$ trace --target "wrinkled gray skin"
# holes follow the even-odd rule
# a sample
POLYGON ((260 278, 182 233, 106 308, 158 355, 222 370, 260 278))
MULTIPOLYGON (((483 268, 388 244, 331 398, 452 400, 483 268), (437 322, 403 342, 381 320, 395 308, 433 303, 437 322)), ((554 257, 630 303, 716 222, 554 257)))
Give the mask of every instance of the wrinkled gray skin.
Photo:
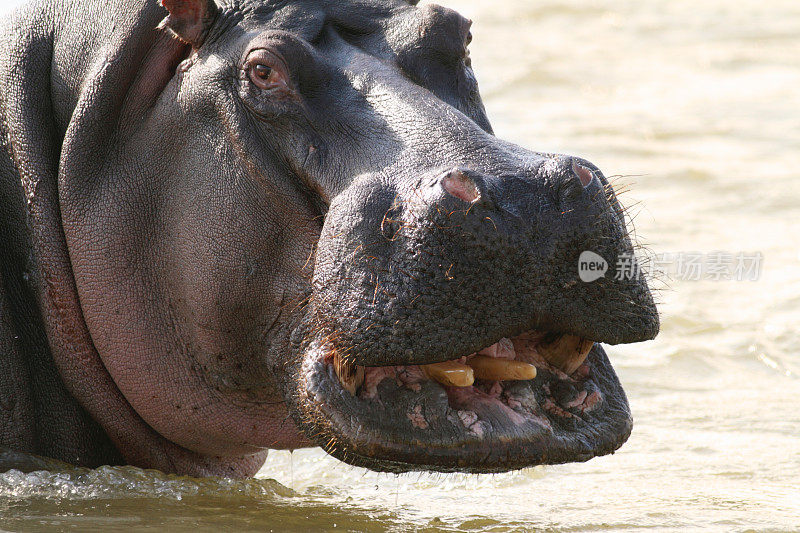
POLYGON ((454 423, 440 387, 428 394, 431 425, 425 430, 410 425, 405 415, 413 393, 383 387, 386 402, 366 402, 341 390, 319 350, 335 350, 361 365, 417 364, 452 359, 533 328, 614 343, 641 341, 656 336, 659 320, 645 283, 613 280, 615 259, 632 250, 618 203, 601 172, 585 161, 525 150, 492 136, 466 52, 470 23, 451 10, 433 5, 414 6, 399 0, 242 0, 216 4, 198 0, 164 0, 169 12, 152 0, 95 2, 38 0, 17 11, 0 29, 0 246, 0 446, 88 466, 123 463, 194 475, 250 476, 263 464, 266 450, 320 445, 340 459, 379 470, 499 471, 534 464, 582 460, 615 450, 627 438, 632 424, 624 394, 599 344, 591 351, 589 388, 603 392, 601 405, 577 421, 552 416, 550 430, 493 419, 491 432, 479 438, 454 423), (586 248, 601 254, 613 265, 607 277, 591 284, 578 281, 577 257, 586 248), (459 168, 478 200, 442 185, 459 168), (253 70, 263 63, 279 76, 259 85, 253 70))

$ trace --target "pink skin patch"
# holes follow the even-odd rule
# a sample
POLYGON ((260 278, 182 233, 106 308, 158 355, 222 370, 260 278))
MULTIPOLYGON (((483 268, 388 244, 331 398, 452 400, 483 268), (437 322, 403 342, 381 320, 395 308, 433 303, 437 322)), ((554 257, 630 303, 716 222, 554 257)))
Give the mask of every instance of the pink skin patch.
POLYGON ((459 410, 457 412, 459 419, 464 427, 468 429, 472 433, 479 437, 483 437, 483 427, 478 418, 478 416, 475 412, 466 410, 459 410))
POLYGON ((365 379, 359 395, 362 399, 376 399, 378 396, 378 385, 385 379, 393 379, 399 386, 401 385, 415 392, 421 391, 421 382, 429 380, 423 373, 419 366, 415 365, 409 366, 365 367, 365 379))
POLYGON ((505 400, 508 406, 512 408, 513 409, 519 409, 522 405, 520 401, 516 399, 512 396, 506 396, 505 400))
POLYGON ((507 338, 502 338, 496 343, 478 352, 479 355, 483 355, 495 358, 514 360, 516 357, 515 348, 513 342, 507 338))
POLYGON ((397 371, 398 367, 389 366, 385 367, 365 367, 365 378, 364 383, 361 389, 360 396, 365 399, 376 399, 378 396, 377 388, 381 381, 387 378, 396 379, 397 371))
POLYGON ((397 377, 403 385, 412 390, 418 393, 421 389, 421 382, 426 381, 427 377, 423 373, 419 366, 414 365, 412 366, 406 366, 398 367, 397 377))
POLYGON ((572 418, 575 416, 571 412, 567 411, 554 403, 552 399, 547 398, 542 406, 544 410, 550 413, 563 418, 572 418))
POLYGON ((592 171, 576 163, 573 163, 573 171, 578 177, 583 187, 587 187, 592 180, 594 176, 592 171))
POLYGON ((499 398, 503 392, 503 388, 501 383, 497 381, 493 382, 489 388, 488 387, 487 393, 490 397, 495 398, 499 398))
MULTIPOLYGON (((553 414, 567 418, 577 416, 565 410, 568 409, 576 408, 581 413, 585 413, 590 411, 595 408, 598 403, 602 400, 602 396, 598 391, 594 391, 590 394, 583 390, 578 392, 577 396, 567 403, 562 406, 557 405, 551 398, 547 398, 542 407, 547 411, 553 414)), ((545 386, 543 390, 549 397, 551 394, 549 386, 545 386)))
POLYGON ((422 405, 416 405, 411 411, 407 413, 407 418, 411 421, 412 425, 420 429, 427 429, 429 426, 427 422, 422 413, 422 405))
POLYGON ((579 406, 583 404, 586 399, 588 395, 587 391, 583 390, 584 391, 580 391, 576 397, 565 405, 566 408, 571 408, 579 406))
POLYGON ((602 399, 602 395, 597 391, 593 391, 584 401, 579 407, 579 409, 582 413, 593 410, 602 399))
POLYGON ((499 397, 495 398, 474 387, 445 387, 451 405, 457 408, 463 408, 482 404, 493 409, 499 410, 508 418, 510 422, 516 425, 522 425, 527 419, 505 404, 499 397))
POLYGON ((480 193, 474 181, 468 177, 458 169, 453 169, 443 178, 441 184, 445 191, 451 195, 468 203, 472 203, 480 198, 480 193))
POLYGON ((472 411, 463 410, 459 410, 458 413, 459 418, 465 427, 469 427, 477 421, 478 417, 476 413, 472 411))
POLYGON ((581 364, 571 376, 580 381, 580 380, 584 380, 589 378, 591 374, 590 367, 585 363, 581 364))

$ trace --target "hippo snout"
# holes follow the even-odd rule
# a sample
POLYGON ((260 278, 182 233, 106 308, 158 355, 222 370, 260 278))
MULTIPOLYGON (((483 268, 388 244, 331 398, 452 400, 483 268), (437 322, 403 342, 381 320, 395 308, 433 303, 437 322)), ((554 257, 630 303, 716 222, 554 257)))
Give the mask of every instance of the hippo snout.
MULTIPOLYGON (((610 452, 622 443, 631 429, 625 397, 599 343, 627 343, 653 338, 659 329, 658 315, 645 280, 617 275, 613 264, 634 253, 621 208, 603 173, 586 161, 566 156, 526 154, 526 158, 500 162, 468 161, 424 171, 422 177, 389 172, 362 176, 332 202, 318 243, 305 353, 302 397, 317 408, 311 418, 335 425, 345 412, 360 411, 362 424, 374 415, 376 423, 387 416, 388 403, 401 407, 412 422, 414 439, 436 449, 424 468, 453 469, 453 443, 477 438, 478 450, 492 450, 486 463, 470 469, 491 472, 534 462, 558 462, 610 452), (574 429, 576 413, 557 406, 552 394, 566 389, 576 392, 563 402, 574 406, 589 398, 591 406, 580 407, 603 422, 574 429), (606 275, 587 283, 579 278, 579 257, 589 250, 611 265, 606 275), (528 431, 527 436, 511 445, 503 444, 510 435, 528 431), (437 420, 446 426, 439 434, 429 429, 437 420), (491 437, 479 420, 495 424, 491 437), (588 434, 603 436, 587 448, 588 434), (423 382, 426 377, 444 388, 439 395, 435 386, 423 382), (339 386, 348 394, 330 396, 339 386)), ((375 465, 368 457, 401 456, 413 463, 412 452, 397 444, 410 435, 352 435, 340 427, 337 438, 357 438, 350 448, 373 450, 356 463, 383 469, 402 470, 410 467, 375 465)))
POLYGON ((319 244, 315 274, 315 311, 337 334, 337 341, 359 364, 428 363, 480 349, 486 342, 533 329, 555 330, 610 343, 633 342, 653 337, 658 329, 657 313, 644 280, 616 278, 613 270, 592 284, 579 281, 578 257, 588 249, 616 265, 616 258, 633 252, 616 200, 601 173, 572 158, 543 158, 535 170, 502 176, 479 172, 464 164, 433 172, 429 179, 390 182, 383 176, 368 176, 340 196, 331 206, 319 244), (637 319, 631 320, 631 304, 637 309, 637 319))

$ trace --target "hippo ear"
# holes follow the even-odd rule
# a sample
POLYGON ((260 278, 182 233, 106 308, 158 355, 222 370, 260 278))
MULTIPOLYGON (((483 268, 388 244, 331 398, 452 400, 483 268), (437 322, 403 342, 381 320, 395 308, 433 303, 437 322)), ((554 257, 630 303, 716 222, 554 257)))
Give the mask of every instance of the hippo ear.
POLYGON ((161 0, 161 5, 169 11, 169 15, 162 21, 160 27, 168 29, 181 40, 191 45, 195 49, 199 48, 218 13, 218 8, 213 0, 161 0))

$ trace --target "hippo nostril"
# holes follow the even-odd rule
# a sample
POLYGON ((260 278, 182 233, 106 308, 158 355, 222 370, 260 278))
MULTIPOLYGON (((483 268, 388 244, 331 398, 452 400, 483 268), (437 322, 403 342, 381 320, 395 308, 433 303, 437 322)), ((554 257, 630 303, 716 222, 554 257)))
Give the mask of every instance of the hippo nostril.
POLYGON ((576 162, 573 162, 572 167, 573 172, 577 175, 583 187, 586 187, 590 184, 594 177, 594 175, 592 171, 576 162))
POLYGON ((444 174, 441 180, 442 188, 451 195, 467 203, 472 203, 480 199, 480 192, 475 182, 456 167, 444 174))

